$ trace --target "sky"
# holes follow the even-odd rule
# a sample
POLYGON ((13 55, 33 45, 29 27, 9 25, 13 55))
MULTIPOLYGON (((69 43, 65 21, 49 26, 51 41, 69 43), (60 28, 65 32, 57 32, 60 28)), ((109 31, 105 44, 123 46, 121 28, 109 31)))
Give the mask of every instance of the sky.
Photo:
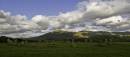
POLYGON ((80 2, 80 0, 0 0, 0 10, 3 10, 12 12, 13 15, 15 15, 19 14, 28 16, 30 18, 35 15, 39 15, 40 14, 45 15, 49 16, 47 15, 52 16, 54 16, 59 14, 59 12, 64 12, 71 11, 75 9, 78 2, 80 2))
POLYGON ((28 37, 35 36, 47 33, 48 32, 53 31, 59 29, 57 30, 71 31, 75 32, 80 31, 102 31, 117 32, 121 32, 130 31, 130 0, 0 0, 0 35, 3 35, 15 37, 28 37))

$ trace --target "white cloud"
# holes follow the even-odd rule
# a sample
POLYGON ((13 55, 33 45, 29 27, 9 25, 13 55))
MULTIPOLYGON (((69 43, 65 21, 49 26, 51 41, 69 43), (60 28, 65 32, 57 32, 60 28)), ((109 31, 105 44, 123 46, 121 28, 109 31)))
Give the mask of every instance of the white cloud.
MULTIPOLYGON (((61 13, 57 16, 51 17, 53 16, 47 16, 41 15, 35 16, 31 19, 42 27, 46 27, 47 30, 47 27, 51 27, 56 29, 57 27, 57 29, 61 28, 65 28, 67 24, 68 28, 71 28, 80 27, 76 25, 82 24, 80 25, 85 25, 84 27, 88 26, 87 27, 86 30, 87 29, 89 28, 88 27, 92 27, 88 30, 92 30, 93 27, 95 31, 96 29, 95 27, 98 27, 101 29, 99 30, 116 30, 118 26, 119 29, 121 26, 122 25, 129 24, 127 21, 126 23, 127 19, 123 18, 122 15, 126 14, 130 14, 130 5, 129 0, 88 0, 90 1, 85 1, 81 2, 78 4, 78 8, 73 11, 64 13, 61 13), (112 28, 107 28, 110 27, 112 28), (103 28, 105 29, 102 29, 103 28)), ((97 32, 99 29, 97 28, 97 32)))
POLYGON ((33 30, 38 28, 39 26, 35 23, 31 21, 28 20, 26 16, 19 15, 13 16, 11 16, 9 12, 4 12, 2 9, 0 12, 0 32, 4 33, 7 32, 5 33, 13 32, 17 32, 25 30, 33 30))
POLYGON ((96 24, 99 25, 117 25, 121 23, 125 23, 124 22, 126 23, 127 21, 128 20, 120 16, 113 16, 108 18, 102 19, 100 19, 96 20, 96 24))
POLYGON ((130 29, 130 19, 126 18, 124 18, 121 16, 113 16, 108 18, 102 19, 98 19, 96 22, 97 27, 98 26, 102 26, 107 28, 110 29, 112 30, 110 31, 125 31, 129 29, 130 29))
POLYGON ((49 25, 49 17, 44 16, 40 15, 36 15, 36 16, 32 18, 32 21, 36 23, 42 27, 42 29, 47 29, 49 25))
POLYGON ((0 32, 11 32, 26 31, 43 30, 51 29, 52 30, 58 29, 71 30, 75 31, 80 30, 84 30, 101 31, 130 31, 130 17, 123 17, 124 15, 129 16, 130 16, 130 1, 128 0, 88 0, 90 1, 86 0, 88 1, 83 1, 79 3, 78 2, 77 9, 73 10, 74 11, 63 13, 58 14, 60 15, 54 16, 50 16, 40 15, 32 16, 34 17, 30 20, 28 20, 26 16, 19 15, 13 16, 8 12, 4 12, 2 9, 0 12, 0 32))
POLYGON ((86 2, 84 5, 84 2, 82 2, 79 4, 83 3, 82 7, 83 6, 85 6, 81 8, 86 10, 82 11, 86 13, 84 15, 85 17, 85 18, 89 19, 102 18, 106 18, 114 15, 125 14, 130 12, 130 3, 129 3, 125 0, 110 0, 112 1, 107 0, 101 1, 103 0, 96 0, 98 1, 94 0, 96 1, 90 1, 90 2, 86 4, 86 2))

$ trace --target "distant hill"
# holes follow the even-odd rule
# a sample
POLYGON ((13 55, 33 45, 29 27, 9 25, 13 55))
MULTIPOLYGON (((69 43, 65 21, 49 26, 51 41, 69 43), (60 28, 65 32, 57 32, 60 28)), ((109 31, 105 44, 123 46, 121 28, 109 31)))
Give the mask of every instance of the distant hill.
POLYGON ((60 40, 73 39, 83 39, 90 38, 88 39, 95 38, 125 38, 125 37, 129 38, 130 34, 129 36, 130 32, 113 32, 99 31, 94 31, 96 32, 91 31, 87 31, 73 32, 64 31, 58 30, 60 31, 56 31, 45 34, 37 37, 30 38, 30 39, 35 40, 45 40, 43 39, 52 40, 60 40))
POLYGON ((59 30, 55 30, 57 31, 50 32, 40 36, 28 38, 23 39, 25 38, 14 38, 16 39, 4 36, 1 36, 0 38, 0 42, 7 42, 7 39, 9 39, 13 41, 16 40, 19 42, 20 41, 25 41, 26 40, 35 42, 39 41, 50 40, 73 40, 71 39, 79 40, 92 39, 94 41, 98 41, 106 39, 110 39, 114 41, 130 41, 130 34, 129 36, 130 32, 113 32, 99 31, 86 31, 72 32, 65 31, 59 30))

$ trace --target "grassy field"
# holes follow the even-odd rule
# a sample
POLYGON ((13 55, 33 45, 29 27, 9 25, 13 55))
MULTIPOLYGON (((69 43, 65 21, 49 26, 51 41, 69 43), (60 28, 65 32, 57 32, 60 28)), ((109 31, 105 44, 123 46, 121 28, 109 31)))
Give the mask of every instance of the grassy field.
POLYGON ((46 43, 42 42, 43 43, 35 43, 19 44, 14 43, 12 44, 4 44, 4 43, 2 44, 1 42, 0 47, 0 57, 130 57, 130 43, 128 42, 113 43, 112 45, 99 44, 95 43, 76 43, 70 44, 72 43, 56 42, 51 42, 47 43, 46 41, 46 43))

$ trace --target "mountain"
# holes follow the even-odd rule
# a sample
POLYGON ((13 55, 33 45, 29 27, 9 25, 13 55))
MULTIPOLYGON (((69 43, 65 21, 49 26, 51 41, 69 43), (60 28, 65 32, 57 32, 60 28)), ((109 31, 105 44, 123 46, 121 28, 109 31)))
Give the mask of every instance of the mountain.
POLYGON ((101 40, 108 39, 115 39, 116 42, 117 38, 119 41, 119 39, 123 41, 125 38, 125 41, 129 39, 130 39, 130 34, 129 36, 130 32, 113 32, 99 31, 83 31, 75 32, 71 32, 59 30, 57 31, 55 31, 48 33, 45 34, 37 37, 29 38, 27 39, 36 40, 65 40, 78 39, 78 40, 81 39, 97 39, 101 40))
POLYGON ((130 41, 130 34, 129 36, 130 32, 113 32, 99 31, 86 31, 72 32, 59 30, 55 30, 57 31, 50 32, 39 36, 27 38, 14 38, 3 36, 0 37, 0 42, 7 42, 7 39, 9 39, 13 41, 17 40, 18 42, 21 41, 25 41, 26 40, 31 42, 35 42, 47 40, 68 40, 66 41, 74 39, 75 40, 80 41, 78 40, 83 41, 86 39, 88 40, 99 41, 104 41, 106 39, 116 41, 130 41))

